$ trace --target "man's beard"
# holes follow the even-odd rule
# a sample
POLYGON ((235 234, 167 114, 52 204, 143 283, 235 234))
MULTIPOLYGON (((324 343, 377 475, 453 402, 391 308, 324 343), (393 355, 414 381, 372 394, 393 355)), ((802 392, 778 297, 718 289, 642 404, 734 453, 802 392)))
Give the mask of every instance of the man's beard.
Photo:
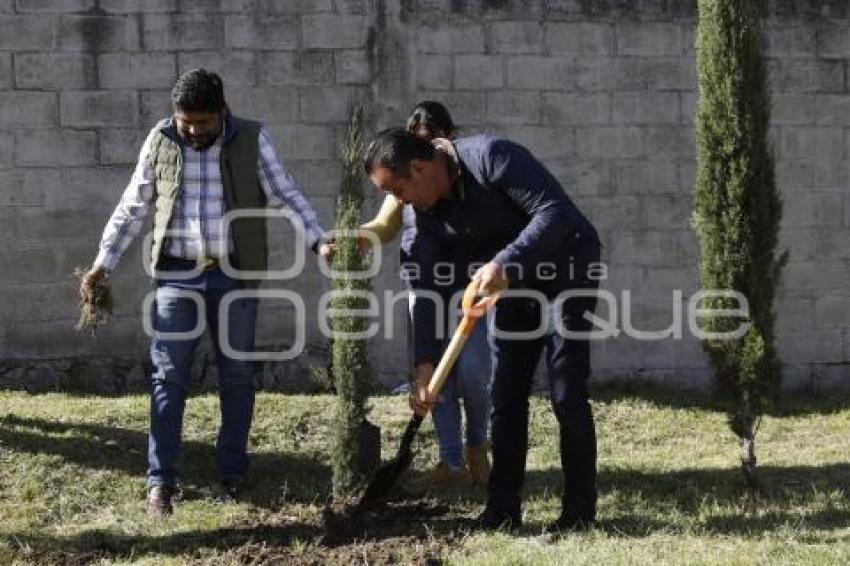
POLYGON ((187 140, 192 148, 197 151, 201 151, 206 149, 213 145, 215 138, 209 137, 199 139, 190 137, 187 140))

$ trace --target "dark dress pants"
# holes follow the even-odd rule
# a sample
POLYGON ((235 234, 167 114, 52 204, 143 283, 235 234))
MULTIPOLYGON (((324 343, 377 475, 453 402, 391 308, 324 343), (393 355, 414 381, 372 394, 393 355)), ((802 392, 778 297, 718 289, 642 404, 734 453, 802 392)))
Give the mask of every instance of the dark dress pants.
MULTIPOLYGON (((563 515, 569 518, 590 521, 595 518, 597 492, 596 483, 596 438, 587 385, 590 369, 589 340, 564 337, 557 332, 530 339, 493 338, 492 435, 493 465, 488 488, 488 507, 499 513, 521 516, 521 492, 524 480, 528 442, 528 420, 529 398, 535 368, 545 346, 551 402, 560 431, 560 454, 564 479, 562 501, 563 515)), ((495 326, 502 331, 525 332, 540 328, 546 306, 533 299, 506 296, 496 304, 495 326)), ((576 332, 588 332, 592 325, 583 315, 586 311, 593 312, 596 302, 595 296, 569 299, 553 315, 561 318, 564 328, 576 332)), ((582 281, 582 287, 593 288, 593 283, 582 281)))

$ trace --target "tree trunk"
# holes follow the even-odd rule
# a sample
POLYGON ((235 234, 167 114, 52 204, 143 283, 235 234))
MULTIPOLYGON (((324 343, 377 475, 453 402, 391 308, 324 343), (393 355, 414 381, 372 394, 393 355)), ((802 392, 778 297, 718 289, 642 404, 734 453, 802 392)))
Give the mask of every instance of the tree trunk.
POLYGON ((757 426, 748 402, 743 402, 738 415, 738 422, 735 428, 740 440, 740 449, 741 467, 745 482, 745 491, 743 501, 744 512, 749 515, 754 514, 758 508, 759 496, 762 490, 757 471, 756 443, 755 439, 757 426))
POLYGON ((741 459, 742 469, 748 489, 759 490, 759 485, 757 475, 757 460, 755 452, 755 440, 754 435, 751 430, 748 436, 741 438, 741 459))

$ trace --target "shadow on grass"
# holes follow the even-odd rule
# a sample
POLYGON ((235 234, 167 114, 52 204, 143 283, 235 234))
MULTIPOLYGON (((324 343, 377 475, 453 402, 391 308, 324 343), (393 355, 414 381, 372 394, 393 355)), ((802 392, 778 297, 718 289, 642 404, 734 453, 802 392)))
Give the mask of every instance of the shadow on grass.
MULTIPOLYGON (((613 381, 593 386, 591 396, 594 401, 606 403, 619 400, 635 399, 647 401, 659 406, 680 409, 700 409, 717 412, 728 412, 732 405, 713 391, 702 391, 669 387, 646 381, 635 380, 633 381, 613 381)), ((800 416, 811 414, 829 414, 844 410, 850 410, 850 395, 841 395, 811 392, 785 392, 780 397, 775 407, 766 413, 773 417, 800 416)))
POLYGON ((286 550, 295 540, 304 541, 313 538, 316 527, 302 522, 281 525, 248 525, 206 530, 191 530, 162 535, 132 535, 100 529, 92 529, 70 537, 58 537, 40 534, 17 534, 0 537, 9 547, 23 549, 22 555, 39 563, 64 564, 85 564, 105 559, 126 558, 138 558, 152 554, 178 555, 182 554, 197 555, 202 550, 224 550, 247 545, 267 545, 286 550))
MULTIPOLYGON (((702 469, 651 472, 623 469, 600 472, 600 492, 622 502, 622 509, 604 511, 595 530, 617 538, 642 538, 658 532, 759 538, 790 525, 796 530, 833 531, 850 526, 850 507, 845 490, 850 472, 850 464, 836 464, 819 467, 763 467, 760 472, 765 488, 758 513, 749 516, 741 509, 743 482, 737 469, 702 469)), ((69 537, 24 533, 4 537, 12 548, 29 548, 24 557, 58 563, 81 563, 99 559, 136 558, 151 554, 190 555, 199 559, 207 552, 239 549, 248 555, 256 546, 288 562, 297 558, 292 549, 309 542, 308 556, 320 563, 338 563, 339 558, 363 552, 359 544, 370 542, 385 550, 437 542, 443 549, 451 546, 473 528, 471 519, 483 503, 483 492, 467 497, 455 490, 430 499, 395 498, 384 507, 359 518, 358 523, 339 536, 331 536, 318 521, 275 524, 279 516, 269 515, 270 524, 249 524, 206 531, 194 530, 162 535, 137 535, 94 529, 69 537)), ((559 469, 529 471, 524 497, 549 496, 558 493, 561 477, 559 469)), ((536 536, 542 532, 543 522, 535 521, 526 523, 516 536, 536 536)))
POLYGON ((67 537, 31 532, 0 535, 0 542, 13 549, 14 556, 51 564, 85 564, 105 560, 137 559, 156 554, 189 556, 200 561, 211 553, 227 551, 231 558, 225 563, 268 563, 349 564, 360 559, 374 558, 376 563, 398 563, 398 552, 403 546, 415 554, 424 552, 430 560, 421 563, 439 563, 437 557, 441 548, 448 547, 469 529, 470 519, 450 514, 447 506, 430 500, 412 502, 391 502, 380 513, 373 513, 361 518, 361 524, 341 529, 345 532, 331 537, 318 523, 294 521, 283 524, 275 523, 279 516, 271 515, 270 524, 246 524, 209 530, 189 530, 160 535, 130 534, 102 529, 92 529, 67 537))
MULTIPOLYGON (((59 456, 68 462, 94 469, 112 471, 143 478, 147 461, 147 433, 120 427, 83 423, 65 423, 12 415, 0 417, 0 444, 14 451, 59 456)), ((261 508, 277 509, 283 501, 309 502, 324 500, 331 489, 331 473, 329 467, 308 454, 258 452, 251 455, 250 483, 243 496, 246 501, 261 508)), ((184 440, 181 469, 184 480, 183 495, 186 500, 202 497, 200 490, 191 486, 207 486, 214 488, 217 484, 215 447, 205 443, 184 440)))
MULTIPOLYGON (((820 466, 760 466, 758 472, 763 488, 752 514, 745 511, 745 485, 741 471, 735 468, 674 470, 662 472, 647 472, 629 469, 601 470, 599 474, 599 496, 611 495, 656 516, 652 518, 643 514, 602 519, 598 527, 615 536, 643 537, 659 530, 678 532, 695 525, 702 531, 724 535, 759 536, 791 524, 812 529, 840 529, 850 526, 850 495, 849 491, 850 463, 820 466), (667 521, 656 519, 665 515, 685 518, 667 521)), ((560 469, 533 470, 527 474, 525 497, 558 494, 563 480, 560 469)))
MULTIPOLYGON (((746 536, 759 536, 792 523, 810 528, 827 530, 850 527, 850 463, 820 466, 759 466, 759 477, 764 487, 753 513, 745 513, 745 485, 741 471, 737 468, 709 469, 692 469, 651 472, 629 469, 602 469, 598 478, 600 497, 613 496, 615 500, 624 502, 623 515, 600 519, 598 527, 614 536, 643 537, 659 531, 679 532, 695 525, 710 533, 746 536), (677 520, 658 519, 666 515, 677 516, 677 520), (639 514, 627 515, 632 508, 640 509, 639 514), (820 510, 809 511, 816 505, 820 510)), ((529 470, 526 475, 524 499, 543 498, 560 499, 563 477, 559 467, 542 470, 529 470)), ((463 490, 455 489, 441 493, 440 500, 454 506, 480 510, 487 500, 483 490, 463 490)), ((524 527, 524 534, 540 533, 545 524, 531 522, 524 527)))
POLYGON ((383 517, 366 519, 370 524, 351 529, 344 536, 328 538, 319 525, 306 522, 293 522, 285 524, 248 524, 209 530, 189 530, 160 535, 130 534, 102 529, 91 529, 72 536, 58 536, 45 533, 17 533, 0 536, 0 541, 13 551, 12 558, 24 558, 40 564, 87 564, 100 561, 135 560, 153 555, 179 556, 203 563, 343 564, 347 566, 355 562, 402 563, 401 556, 413 554, 421 557, 415 563, 431 564, 442 563, 438 557, 468 532, 469 520, 463 517, 443 517, 438 505, 434 507, 435 514, 421 516, 421 504, 396 503, 383 517))

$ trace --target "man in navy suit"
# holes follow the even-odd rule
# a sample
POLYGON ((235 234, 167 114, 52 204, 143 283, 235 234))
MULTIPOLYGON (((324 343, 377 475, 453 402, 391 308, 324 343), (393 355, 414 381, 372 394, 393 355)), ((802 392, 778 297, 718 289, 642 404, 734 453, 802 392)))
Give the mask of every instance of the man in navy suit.
MULTIPOLYGON (((458 139, 448 144, 433 144, 399 128, 382 131, 365 151, 364 166, 373 184, 415 208, 414 228, 404 245, 415 251, 420 263, 413 290, 432 291, 440 285, 433 264, 449 262, 462 278, 471 267, 482 296, 508 289, 526 293, 507 293, 497 302, 494 314, 496 335, 492 337, 493 376, 491 417, 493 461, 486 507, 478 520, 482 528, 518 527, 521 523, 521 497, 528 443, 528 401, 535 368, 545 345, 552 405, 560 428, 560 450, 564 478, 562 513, 549 529, 555 531, 585 528, 596 518, 596 438, 587 385, 590 370, 588 333, 592 324, 585 314, 594 310, 596 284, 588 269, 599 262, 600 244, 596 230, 566 194, 556 179, 525 147, 511 141, 482 135, 458 139), (551 318, 559 331, 534 332, 551 318), (568 300, 555 300, 565 292, 574 292, 568 300)), ((434 402, 425 389, 443 348, 435 328, 436 308, 432 301, 414 300, 413 314, 417 410, 426 412, 434 402)))

